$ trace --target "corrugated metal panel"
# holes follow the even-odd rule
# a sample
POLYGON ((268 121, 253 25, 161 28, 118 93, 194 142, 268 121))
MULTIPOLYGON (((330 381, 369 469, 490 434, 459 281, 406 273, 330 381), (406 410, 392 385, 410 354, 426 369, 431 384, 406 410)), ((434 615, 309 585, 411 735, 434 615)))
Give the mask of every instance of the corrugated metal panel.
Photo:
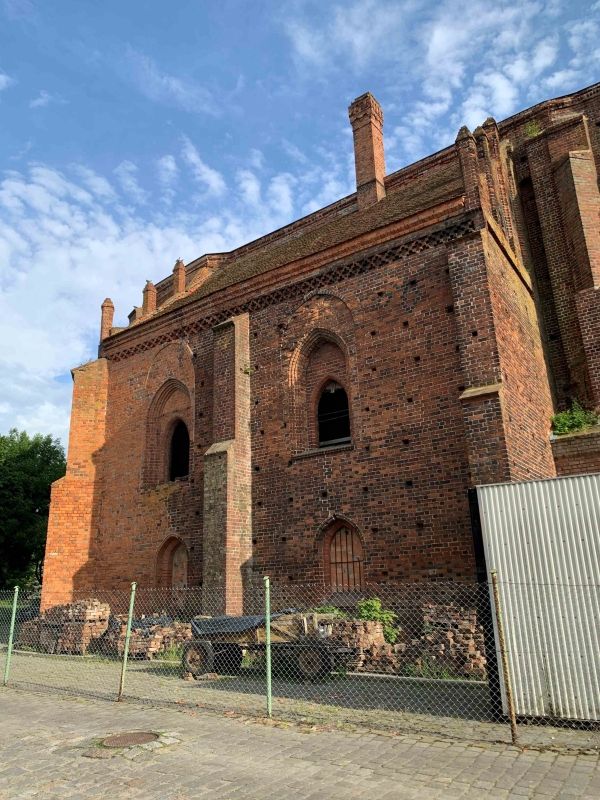
POLYGON ((600 720, 600 475, 596 474, 510 484, 501 484, 477 487, 487 569, 497 569, 506 630, 509 665, 513 682, 517 714, 571 719, 600 720))

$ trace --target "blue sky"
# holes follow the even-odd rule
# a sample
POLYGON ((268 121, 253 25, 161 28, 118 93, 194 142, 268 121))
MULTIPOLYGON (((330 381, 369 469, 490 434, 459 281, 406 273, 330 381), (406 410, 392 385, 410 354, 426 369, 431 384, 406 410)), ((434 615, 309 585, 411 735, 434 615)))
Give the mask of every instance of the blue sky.
POLYGON ((66 438, 71 390, 70 368, 96 356, 100 303, 108 294, 116 304, 116 324, 124 324, 133 305, 140 303, 143 283, 166 276, 178 257, 189 260, 205 252, 228 250, 352 192, 354 183, 351 134, 347 118, 348 102, 365 91, 372 91, 384 107, 386 157, 388 172, 451 143, 462 123, 474 127, 492 113, 498 120, 544 99, 573 91, 600 79, 600 1, 528 0, 518 3, 359 0, 197 1, 108 0, 98 3, 75 0, 0 0, 0 433, 14 426, 66 438))

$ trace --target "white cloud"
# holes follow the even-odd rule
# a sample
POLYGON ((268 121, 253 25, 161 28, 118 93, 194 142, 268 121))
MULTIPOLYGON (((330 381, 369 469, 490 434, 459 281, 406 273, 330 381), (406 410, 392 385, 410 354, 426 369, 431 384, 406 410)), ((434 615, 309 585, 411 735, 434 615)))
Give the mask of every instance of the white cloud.
POLYGON ((561 69, 556 71, 543 80, 543 85, 548 91, 552 92, 565 90, 566 88, 575 86, 579 76, 579 72, 575 69, 567 68, 565 69, 561 69))
POLYGON ((129 47, 126 53, 126 64, 127 76, 131 78, 141 93, 154 102, 178 108, 191 113, 204 113, 212 115, 218 115, 219 111, 210 91, 205 87, 189 79, 179 77, 163 72, 152 58, 129 47))
POLYGON ((176 180, 179 171, 174 155, 168 154, 157 160, 157 166, 159 179, 162 185, 169 186, 176 180))
POLYGON ((115 168, 114 172, 123 189, 133 201, 140 204, 144 204, 147 200, 147 194, 140 186, 137 180, 138 167, 130 161, 125 160, 115 168))
POLYGON ((99 175, 93 170, 86 166, 77 164, 72 166, 73 172, 80 177, 87 189, 97 196, 108 200, 112 200, 116 198, 115 190, 107 179, 99 175))
POLYGON ((8 88, 16 81, 12 78, 4 72, 0 71, 0 92, 8 88))
POLYGON ((243 202, 251 206, 254 206, 260 203, 261 195, 261 186, 260 182, 254 173, 249 170, 244 169, 238 171, 237 178, 238 189, 243 202))
POLYGON ((182 136, 182 156, 184 160, 191 169, 194 179, 206 189, 210 193, 217 195, 225 193, 226 185, 223 176, 216 170, 210 167, 203 161, 194 145, 187 136, 182 136))
POLYGON ((295 161, 301 164, 307 164, 308 160, 307 156, 302 152, 298 146, 291 142, 285 139, 281 140, 281 145, 285 153, 295 161))
POLYGON ((557 35, 553 35, 544 39, 537 44, 534 49, 531 65, 531 69, 534 77, 538 75, 553 65, 556 60, 558 53, 558 48, 559 44, 557 35))
MULTIPOLYGON (((545 90, 553 92, 564 91, 572 91, 582 86, 596 81, 600 64, 600 22, 592 17, 579 20, 571 21, 566 27, 567 37, 567 44, 570 51, 570 57, 564 60, 562 66, 543 79, 542 84, 545 90)), ((596 3, 591 10, 600 11, 600 3, 596 3)))
POLYGON ((327 18, 320 24, 315 22, 315 14, 308 14, 304 17, 288 18, 284 27, 293 47, 293 51, 299 63, 320 67, 326 64, 334 65, 340 58, 344 58, 344 65, 356 70, 361 70, 376 56, 391 55, 395 47, 401 47, 402 39, 406 32, 406 21, 413 2, 398 3, 381 0, 354 0, 350 2, 320 6, 327 18))
POLYGON ((294 209, 293 187, 296 183, 296 179, 290 173, 282 173, 274 177, 270 182, 267 191, 267 195, 270 206, 281 214, 286 217, 292 216, 294 209))
POLYGON ((518 100, 518 91, 515 84, 500 72, 490 72, 478 76, 462 105, 461 116, 467 126, 473 128, 480 124, 490 115, 500 118, 510 115, 516 108, 518 100))
POLYGON ((46 107, 52 103, 59 104, 66 104, 67 101, 58 95, 53 95, 45 90, 41 90, 37 97, 30 101, 29 106, 31 109, 46 107))
POLYGON ((171 154, 167 154, 157 160, 156 165, 159 183, 162 189, 162 199, 169 206, 176 194, 175 188, 175 184, 178 178, 179 170, 175 157, 171 154))
MULTIPOLYGON (((13 426, 60 436, 65 444, 72 387, 69 369, 96 356, 101 302, 108 294, 116 304, 116 324, 123 324, 132 305, 139 304, 145 279, 159 280, 167 274, 178 255, 187 261, 204 253, 226 251, 288 223, 315 192, 331 189, 328 176, 314 170, 300 177, 285 173, 271 177, 264 190, 246 174, 248 205, 237 192, 225 197, 226 206, 217 198, 208 211, 189 214, 187 195, 166 214, 162 213, 156 195, 149 192, 145 206, 132 206, 123 201, 139 191, 135 165, 124 161, 115 171, 119 179, 115 184, 84 165, 71 165, 69 176, 40 163, 29 166, 28 172, 13 170, 0 181, 0 375, 0 431, 13 426)), ((162 158, 162 166, 172 173, 173 161, 162 158)))
MULTIPOLYGON (((322 5, 305 0, 287 9, 283 26, 291 42, 296 64, 314 80, 329 81, 339 72, 375 75, 390 97, 381 96, 388 125, 397 113, 394 126, 386 130, 386 146, 394 166, 452 143, 459 127, 466 122, 472 127, 482 123, 489 114, 502 118, 543 99, 544 87, 561 86, 568 74, 555 68, 566 47, 573 51, 569 75, 577 74, 579 83, 591 82, 600 60, 600 30, 589 9, 579 11, 559 0, 524 0, 520 2, 473 0, 468 7, 460 8, 454 0, 390 2, 369 0, 335 1, 322 5)), ((369 87, 356 82, 357 93, 369 87)))

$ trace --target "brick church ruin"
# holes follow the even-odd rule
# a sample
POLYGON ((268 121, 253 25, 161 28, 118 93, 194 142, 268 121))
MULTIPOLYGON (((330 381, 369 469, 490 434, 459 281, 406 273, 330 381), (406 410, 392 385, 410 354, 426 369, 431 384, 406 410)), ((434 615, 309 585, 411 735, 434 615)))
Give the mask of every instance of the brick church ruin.
POLYGON ((463 127, 452 146, 386 176, 381 107, 370 93, 350 105, 356 168, 356 193, 232 252, 203 255, 187 265, 177 260, 171 274, 156 285, 148 282, 126 328, 113 327, 113 303, 103 301, 99 358, 75 369, 67 475, 53 486, 43 586, 46 602, 69 601, 74 590, 126 588, 132 579, 147 587, 199 587, 228 613, 240 612, 243 589, 265 573, 281 583, 316 582, 344 588, 409 579, 463 580, 475 577, 475 559, 467 490, 476 485, 600 470, 600 437, 594 433, 558 439, 551 437, 551 415, 577 398, 585 408, 600 407, 600 83, 574 94, 544 102, 497 124, 491 117, 473 132, 463 127))

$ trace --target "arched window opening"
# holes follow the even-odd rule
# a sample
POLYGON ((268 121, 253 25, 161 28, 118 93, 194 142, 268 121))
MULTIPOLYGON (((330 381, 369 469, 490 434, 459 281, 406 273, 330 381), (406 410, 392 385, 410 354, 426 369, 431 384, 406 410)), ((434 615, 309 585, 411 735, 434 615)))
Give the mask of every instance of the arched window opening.
POLYGON ((178 478, 185 477, 189 474, 189 454, 190 444, 189 435, 187 427, 183 421, 179 420, 176 424, 172 434, 170 443, 169 472, 169 480, 172 481, 178 478))
POLYGON ((362 543, 357 533, 346 526, 342 526, 333 533, 329 546, 330 578, 332 588, 345 591, 363 588, 363 567, 364 555, 362 543))
POLYGON ((348 399, 346 392, 343 387, 331 380, 323 389, 319 400, 317 413, 318 423, 319 447, 329 446, 350 441, 350 421, 348 399))

